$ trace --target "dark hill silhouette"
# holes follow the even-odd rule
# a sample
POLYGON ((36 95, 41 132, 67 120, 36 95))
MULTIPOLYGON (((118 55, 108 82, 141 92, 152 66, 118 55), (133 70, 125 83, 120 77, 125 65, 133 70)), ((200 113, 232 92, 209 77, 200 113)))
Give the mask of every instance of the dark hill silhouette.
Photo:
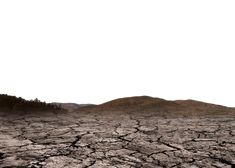
POLYGON ((5 95, 7 94, 0 94, 0 110, 3 111, 7 112, 11 111, 12 112, 22 111, 26 112, 31 111, 59 111, 63 110, 61 107, 53 104, 42 102, 36 98, 35 100, 26 100, 20 97, 5 95))

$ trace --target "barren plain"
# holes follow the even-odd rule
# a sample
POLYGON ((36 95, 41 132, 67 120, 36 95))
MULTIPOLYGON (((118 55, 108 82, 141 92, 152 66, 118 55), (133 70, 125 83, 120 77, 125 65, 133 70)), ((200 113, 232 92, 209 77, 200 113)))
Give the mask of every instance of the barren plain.
POLYGON ((4 112, 0 112, 0 168, 90 168, 166 168, 170 167, 189 168, 233 168, 235 164, 235 115, 197 116, 167 117, 159 115, 155 112, 124 112, 120 111, 112 112, 96 112, 92 110, 84 111, 75 110, 66 112, 57 112, 18 114, 8 114, 4 112))

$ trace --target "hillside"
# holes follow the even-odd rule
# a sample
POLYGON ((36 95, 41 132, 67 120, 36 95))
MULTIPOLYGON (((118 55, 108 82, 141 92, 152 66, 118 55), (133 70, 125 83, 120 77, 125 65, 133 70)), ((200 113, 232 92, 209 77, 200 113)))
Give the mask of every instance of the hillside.
POLYGON ((81 108, 87 107, 94 106, 93 104, 83 104, 69 103, 63 103, 53 102, 55 103, 51 103, 53 104, 67 110, 68 111, 72 111, 77 110, 81 108))
POLYGON ((20 97, 5 95, 7 94, 0 94, 0 110, 3 111, 7 111, 5 112, 12 111, 10 112, 23 111, 25 112, 30 111, 48 111, 63 110, 61 107, 53 104, 42 102, 36 98, 35 100, 26 100, 20 97))
POLYGON ((95 106, 87 108, 85 107, 77 110, 82 111, 86 111, 109 112, 137 112, 150 113, 148 112, 166 115, 176 114, 181 115, 220 115, 229 114, 235 115, 235 109, 224 106, 207 103, 193 100, 179 100, 171 101, 159 98, 155 98, 147 96, 139 96, 135 97, 129 97, 117 99, 108 102, 95 106))
POLYGON ((114 113, 118 112, 125 113, 139 113, 152 114, 152 113, 165 116, 192 116, 215 115, 235 115, 235 109, 224 106, 207 103, 193 100, 177 100, 173 101, 157 98, 146 96, 141 96, 121 98, 110 101, 99 105, 87 104, 65 103, 48 103, 42 102, 37 99, 33 100, 26 100, 20 97, 6 95, 0 94, 0 111, 25 111, 23 112, 31 111, 66 111, 70 112, 74 111, 81 112, 93 112, 100 113, 98 112, 114 113))

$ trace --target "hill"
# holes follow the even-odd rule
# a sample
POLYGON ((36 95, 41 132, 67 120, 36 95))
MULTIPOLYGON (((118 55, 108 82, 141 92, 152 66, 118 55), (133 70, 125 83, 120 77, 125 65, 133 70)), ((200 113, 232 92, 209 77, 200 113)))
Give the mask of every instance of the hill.
POLYGON ((194 100, 178 100, 172 101, 159 98, 155 98, 147 96, 138 96, 136 97, 129 97, 116 99, 96 106, 80 108, 79 111, 90 111, 103 112, 122 112, 131 113, 135 112, 139 113, 155 113, 161 115, 183 115, 187 116, 188 115, 192 116, 205 115, 225 115, 223 114, 235 115, 235 109, 224 106, 207 103, 194 100))
POLYGON ((63 103, 53 102, 55 103, 51 103, 64 109, 65 109, 70 112, 71 111, 78 110, 78 109, 90 106, 93 106, 93 104, 83 104, 69 103, 63 103))
POLYGON ((25 112, 30 111, 59 111, 63 110, 61 107, 53 104, 42 102, 36 98, 35 100, 26 100, 20 97, 5 95, 7 94, 0 94, 0 110, 3 111, 7 111, 5 112, 12 111, 10 112, 23 111, 25 112))
POLYGON ((80 112, 91 112, 98 113, 103 112, 111 114, 120 113, 144 113, 147 115, 155 114, 161 116, 189 116, 220 115, 235 115, 235 109, 229 107, 213 104, 198 101, 194 100, 177 100, 173 101, 157 98, 146 96, 141 96, 121 98, 110 101, 99 105, 87 104, 65 103, 48 103, 42 102, 37 99, 33 100, 26 100, 20 97, 11 96, 7 95, 0 94, 0 110, 8 112, 21 111, 25 112, 38 111, 57 111, 80 112))

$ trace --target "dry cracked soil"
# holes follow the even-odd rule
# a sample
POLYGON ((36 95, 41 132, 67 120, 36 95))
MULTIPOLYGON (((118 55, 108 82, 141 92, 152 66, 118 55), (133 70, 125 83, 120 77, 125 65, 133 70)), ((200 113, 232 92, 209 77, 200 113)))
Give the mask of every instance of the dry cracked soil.
POLYGON ((235 116, 206 117, 164 118, 153 114, 137 113, 117 113, 113 114, 103 113, 92 113, 74 112, 35 114, 20 115, 20 114, 11 115, 0 112, 0 167, 4 168, 87 168, 157 168, 168 167, 191 168, 211 167, 218 168, 234 168, 235 160, 235 116))

